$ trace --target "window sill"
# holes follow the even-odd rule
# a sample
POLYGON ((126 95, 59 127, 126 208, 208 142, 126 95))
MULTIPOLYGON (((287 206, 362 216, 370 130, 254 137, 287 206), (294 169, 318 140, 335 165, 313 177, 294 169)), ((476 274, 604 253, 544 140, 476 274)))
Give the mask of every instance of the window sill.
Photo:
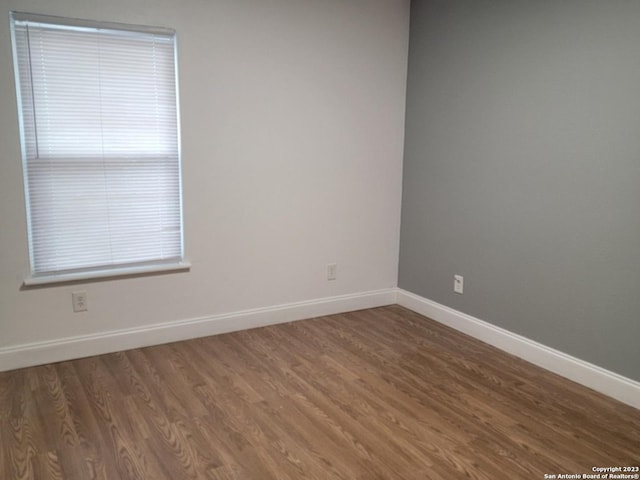
POLYGON ((32 287, 53 284, 59 284, 86 281, 108 279, 159 273, 165 273, 190 270, 191 266, 190 262, 186 261, 182 261, 178 263, 137 266, 69 273, 65 273, 50 275, 34 276, 26 277, 23 283, 24 287, 32 287))

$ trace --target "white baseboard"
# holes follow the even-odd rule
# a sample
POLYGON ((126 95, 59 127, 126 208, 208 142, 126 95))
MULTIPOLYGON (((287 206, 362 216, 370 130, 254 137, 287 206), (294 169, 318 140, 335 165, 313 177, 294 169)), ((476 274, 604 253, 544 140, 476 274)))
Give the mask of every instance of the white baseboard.
POLYGON ((476 318, 404 290, 397 289, 397 303, 411 310, 480 340, 571 380, 639 409, 640 407, 640 383, 521 336, 476 318))
POLYGON ((211 316, 93 334, 0 348, 0 371, 4 371, 84 357, 212 335, 345 312, 394 304, 396 296, 396 288, 331 297, 211 316))
POLYGON ((385 289, 248 310, 133 328, 0 348, 0 371, 4 371, 171 342, 247 329, 363 309, 389 305, 396 303, 546 369, 640 409, 640 383, 526 338, 471 316, 401 289, 385 289))

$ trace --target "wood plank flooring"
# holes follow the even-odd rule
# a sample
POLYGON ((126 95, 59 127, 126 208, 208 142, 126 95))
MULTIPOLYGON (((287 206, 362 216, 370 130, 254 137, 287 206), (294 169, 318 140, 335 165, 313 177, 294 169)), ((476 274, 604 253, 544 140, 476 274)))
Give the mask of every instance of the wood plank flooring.
POLYGON ((594 466, 638 466, 640 462, 640 411, 556 376, 396 305, 26 369, 0 373, 0 479, 104 479, 321 480, 440 479, 543 479, 545 474, 589 474, 594 466))

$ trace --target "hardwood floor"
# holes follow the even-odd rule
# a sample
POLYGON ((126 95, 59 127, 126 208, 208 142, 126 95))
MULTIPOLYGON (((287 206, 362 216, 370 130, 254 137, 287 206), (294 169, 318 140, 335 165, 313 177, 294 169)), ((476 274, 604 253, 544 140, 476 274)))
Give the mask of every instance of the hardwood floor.
POLYGON ((371 480, 386 479, 543 479, 545 474, 583 474, 598 466, 638 466, 640 462, 640 411, 556 376, 396 305, 26 369, 0 373, 0 479, 216 479, 319 479, 371 480))

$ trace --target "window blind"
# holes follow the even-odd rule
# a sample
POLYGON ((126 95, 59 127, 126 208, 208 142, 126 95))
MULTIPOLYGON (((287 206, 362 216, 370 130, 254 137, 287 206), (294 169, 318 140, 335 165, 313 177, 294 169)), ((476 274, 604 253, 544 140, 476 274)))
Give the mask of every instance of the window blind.
POLYGON ((103 26, 90 22, 14 14, 12 18, 14 49, 21 127, 32 275, 36 276, 178 262, 183 257, 179 140, 175 56, 175 34, 170 31, 103 26))

